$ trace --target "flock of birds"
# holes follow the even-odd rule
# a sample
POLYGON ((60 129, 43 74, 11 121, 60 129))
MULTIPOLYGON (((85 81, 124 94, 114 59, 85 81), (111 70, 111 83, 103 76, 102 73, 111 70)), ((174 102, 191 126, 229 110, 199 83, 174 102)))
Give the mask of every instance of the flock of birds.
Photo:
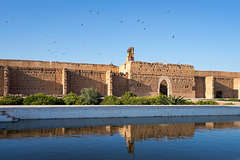
MULTIPOLYGON (((101 13, 98 11, 94 12, 94 9, 92 8, 88 11, 91 13, 96 13, 94 14, 98 15, 101 13)), ((144 21, 139 18, 139 20, 138 18, 136 22, 139 23, 144 24, 144 21)), ((123 20, 119 20, 120 23, 124 23, 124 21, 123 20)), ((167 10, 166 12, 167 14, 170 13, 170 10, 167 10)), ((113 18, 113 21, 117 21, 117 19, 115 18, 113 18)), ((82 28, 84 25, 84 23, 81 23, 82 28)), ((143 29, 145 32, 146 28, 146 27, 144 27, 143 29)), ((97 23, 93 23, 93 26, 97 25, 95 24, 97 23)), ((173 38, 175 38, 174 34, 172 37, 173 38)))
MULTIPOLYGON (((100 15, 100 12, 99 11, 95 11, 93 8, 88 11, 92 14, 99 15, 100 15)), ((139 17, 136 21, 136 23, 142 24, 146 23, 140 18, 139 17)), ((118 21, 120 23, 124 23, 124 20, 118 20, 115 18, 113 18, 113 21, 117 22, 118 21)), ((57 52, 58 51, 53 52, 52 53, 50 49, 48 49, 48 52, 51 52, 51 54, 56 54, 57 52)), ((56 45, 57 41, 55 39, 52 44, 55 45, 56 45)), ((10 20, 6 20, 5 22, 6 24, 10 23, 10 20)), ((84 27, 85 23, 81 23, 81 27, 84 27)), ((170 13, 170 10, 167 10, 166 12, 167 14, 170 13)), ((148 28, 144 27, 143 30, 146 31, 147 29, 148 28)), ((95 23, 91 24, 94 26, 97 24, 95 23)), ((172 35, 172 38, 175 38, 175 35, 172 35)), ((63 52, 62 55, 64 55, 67 53, 63 52)), ((97 55, 101 55, 101 53, 97 53, 97 55)), ((121 53, 123 52, 122 50, 121 53)), ((58 57, 53 57, 56 58, 58 57)), ((51 44, 50 42, 49 44, 51 44)))

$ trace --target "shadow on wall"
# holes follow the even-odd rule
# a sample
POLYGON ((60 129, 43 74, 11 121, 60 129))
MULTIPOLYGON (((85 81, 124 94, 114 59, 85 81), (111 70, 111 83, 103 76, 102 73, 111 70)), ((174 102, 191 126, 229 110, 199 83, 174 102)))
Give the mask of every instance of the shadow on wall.
POLYGON ((9 84, 10 85, 9 90, 9 94, 17 94, 27 95, 40 93, 44 93, 50 95, 61 95, 62 93, 62 84, 58 82, 61 82, 61 77, 57 77, 57 76, 54 71, 49 71, 49 75, 45 75, 42 73, 39 74, 39 70, 19 70, 11 69, 10 71, 9 84))
POLYGON ((119 97, 123 95, 124 95, 125 92, 129 91, 128 88, 128 79, 126 77, 119 75, 113 75, 112 84, 113 82, 112 86, 113 84, 113 95, 119 97))
POLYGON ((195 97, 198 98, 205 98, 205 77, 194 77, 195 81, 195 86, 194 88, 195 92, 195 97))
POLYGON ((96 89, 100 92, 102 96, 106 95, 107 90, 107 86, 105 80, 106 74, 104 73, 89 72, 85 72, 81 73, 81 72, 68 71, 68 93, 71 92, 75 93, 78 95, 82 94, 80 93, 81 89, 86 88, 92 88, 96 89))
MULTIPOLYGON (((220 78, 215 78, 214 81, 214 98, 238 98, 238 95, 239 91, 233 89, 233 79, 220 78), (220 82, 216 82, 216 79, 219 81, 220 82)), ((205 77, 195 77, 195 94, 196 98, 206 98, 205 95, 206 90, 205 89, 206 86, 205 81, 205 77)))
POLYGON ((223 84, 216 82, 214 84, 214 98, 238 98, 238 90, 235 90, 232 88, 223 84))
MULTIPOLYGON (((157 89, 155 91, 153 88, 154 86, 154 84, 150 84, 153 85, 152 87, 149 85, 147 85, 138 81, 136 81, 132 79, 130 79, 129 82, 129 91, 131 91, 136 94, 136 95, 141 97, 148 96, 157 96, 157 89)), ((157 88, 157 80, 156 81, 155 86, 156 84, 155 88, 157 88)))

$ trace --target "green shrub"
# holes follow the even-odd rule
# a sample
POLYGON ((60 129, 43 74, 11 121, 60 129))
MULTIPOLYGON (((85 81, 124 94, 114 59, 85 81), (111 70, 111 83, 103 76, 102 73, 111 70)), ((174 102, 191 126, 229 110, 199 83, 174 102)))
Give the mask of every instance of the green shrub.
POLYGON ((191 101, 187 100, 185 102, 184 101, 182 105, 195 105, 197 104, 191 101))
POLYGON ((23 103, 23 98, 18 96, 17 97, 13 96, 7 96, 5 97, 0 97, 0 105, 22 105, 23 103))
POLYGON ((131 98, 131 101, 129 101, 133 104, 131 105, 150 105, 151 102, 149 98, 147 97, 135 97, 131 98))
POLYGON ((205 101, 201 100, 197 102, 197 105, 218 105, 218 103, 214 101, 210 100, 205 101))
POLYGON ((120 105, 121 103, 121 101, 117 98, 115 96, 111 95, 112 96, 105 96, 104 99, 100 104, 101 105, 120 105))
POLYGON ((83 88, 81 91, 81 96, 87 104, 94 105, 96 105, 100 103, 101 101, 101 95, 98 91, 97 89, 89 88, 83 88))
POLYGON ((61 99, 51 96, 47 96, 47 95, 43 93, 39 93, 37 94, 31 95, 26 97, 23 101, 23 104, 26 105, 59 105, 64 104, 64 103, 63 99, 61 99))
POLYGON ((132 92, 125 92, 124 95, 121 96, 121 98, 130 98, 137 97, 137 95, 132 92))
POLYGON ((156 105, 156 99, 158 98, 154 97, 146 97, 149 104, 150 105, 156 105))
POLYGON ((137 97, 137 95, 132 92, 125 92, 125 94, 121 96, 121 100, 120 98, 121 102, 121 104, 126 105, 134 105, 134 101, 136 101, 136 99, 133 99, 137 97))
POLYGON ((217 101, 227 101, 227 99, 222 98, 218 98, 217 101))
POLYGON ((222 105, 235 105, 232 103, 225 103, 222 105))
POLYGON ((88 103, 80 96, 78 96, 78 98, 75 104, 76 105, 87 105, 88 103))
POLYGON ((145 97, 128 97, 130 98, 125 98, 121 100, 122 104, 127 105, 147 105, 148 103, 145 97))
POLYGON ((63 100, 66 105, 82 105, 86 104, 86 103, 82 97, 77 95, 77 94, 70 92, 70 93, 63 97, 63 100))
POLYGON ((217 99, 217 101, 229 101, 240 102, 240 99, 234 98, 230 98, 226 99, 222 98, 218 98, 220 99, 217 99))
POLYGON ((167 97, 166 95, 160 95, 158 96, 157 97, 156 104, 161 105, 180 105, 185 104, 187 100, 183 99, 183 97, 179 96, 180 97, 171 96, 171 95, 167 97))
POLYGON ((163 102, 165 98, 166 100, 167 96, 166 95, 158 94, 160 95, 156 96, 155 104, 158 105, 164 105, 164 102, 163 102))
POLYGON ((226 100, 229 101, 233 101, 240 102, 240 99, 234 98, 230 98, 226 100))

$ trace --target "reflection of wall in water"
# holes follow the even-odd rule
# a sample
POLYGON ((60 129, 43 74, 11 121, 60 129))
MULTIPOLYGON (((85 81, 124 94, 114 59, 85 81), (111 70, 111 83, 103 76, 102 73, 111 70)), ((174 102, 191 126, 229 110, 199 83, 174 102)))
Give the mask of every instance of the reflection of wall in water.
POLYGON ((212 129, 210 128, 215 129, 213 128, 217 129, 232 128, 240 128, 240 121, 236 121, 238 122, 211 122, 201 123, 195 124, 195 129, 212 129))
POLYGON ((159 139, 163 139, 165 137, 166 139, 170 138, 177 139, 181 139, 185 137, 193 137, 194 135, 194 125, 193 123, 191 124, 164 124, 144 125, 132 125, 124 126, 119 128, 119 131, 122 137, 125 137, 126 139, 128 150, 129 153, 133 153, 134 151, 134 142, 137 141, 145 140, 151 138, 154 140, 160 141, 159 140, 159 139))
POLYGON ((146 125, 142 125, 112 126, 90 127, 68 128, 41 129, 37 129, 15 130, 8 130, 0 131, 0 139, 20 139, 32 137, 40 138, 43 137, 69 137, 74 135, 75 138, 81 138, 85 135, 99 136, 108 135, 112 136, 114 134, 120 133, 121 136, 126 138, 126 141, 129 153, 134 153, 134 142, 144 140, 150 139, 160 141, 164 138, 167 140, 176 139, 183 139, 186 137, 193 137, 194 135, 195 129, 209 129, 214 128, 218 129, 229 128, 240 128, 240 121, 238 122, 212 122, 193 124, 195 123, 187 124, 160 124, 146 125))

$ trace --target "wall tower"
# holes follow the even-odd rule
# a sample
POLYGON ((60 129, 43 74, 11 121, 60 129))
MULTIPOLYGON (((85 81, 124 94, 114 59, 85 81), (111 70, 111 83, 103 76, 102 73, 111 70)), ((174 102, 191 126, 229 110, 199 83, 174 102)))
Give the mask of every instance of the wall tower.
POLYGON ((126 62, 133 61, 134 61, 134 47, 129 47, 127 51, 128 55, 127 54, 126 62))

